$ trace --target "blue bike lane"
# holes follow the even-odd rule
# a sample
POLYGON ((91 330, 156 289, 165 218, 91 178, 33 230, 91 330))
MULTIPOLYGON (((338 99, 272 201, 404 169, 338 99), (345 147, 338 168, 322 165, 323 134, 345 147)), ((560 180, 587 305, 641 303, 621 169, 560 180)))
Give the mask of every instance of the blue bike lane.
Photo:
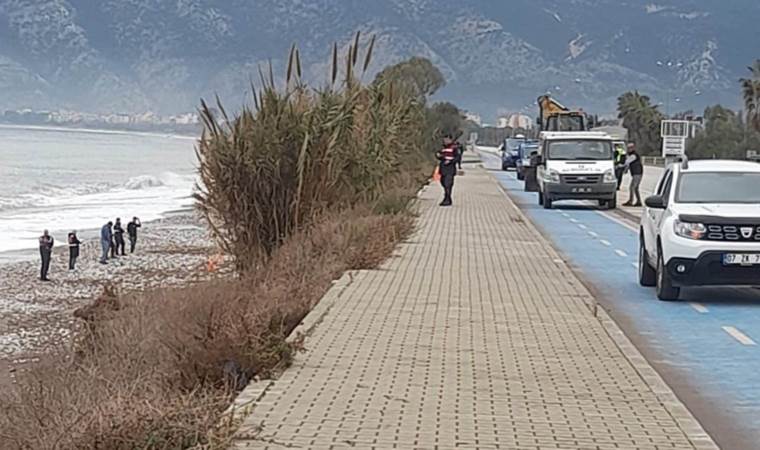
MULTIPOLYGON (((662 302, 657 300, 653 289, 639 286, 637 277, 638 237, 636 229, 611 215, 583 202, 559 202, 553 210, 547 210, 537 204, 537 194, 524 192, 522 183, 510 172, 494 171, 494 175, 515 203, 554 244, 597 295, 599 302, 618 323, 722 448, 760 449, 760 345, 760 291, 749 289, 685 289, 680 302, 662 302)), ((495 169, 490 157, 485 157, 487 168, 495 169)))

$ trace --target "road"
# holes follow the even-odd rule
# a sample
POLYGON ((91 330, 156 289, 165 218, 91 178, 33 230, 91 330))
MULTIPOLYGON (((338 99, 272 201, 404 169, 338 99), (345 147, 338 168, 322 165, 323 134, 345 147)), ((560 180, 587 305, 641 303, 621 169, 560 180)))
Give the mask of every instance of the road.
MULTIPOLYGON (((514 172, 499 171, 499 159, 492 152, 481 152, 484 163, 514 201, 563 254, 567 261, 592 289, 601 305, 615 320, 723 449, 760 449, 760 347, 755 343, 760 342, 760 290, 726 288, 716 289, 684 289, 681 302, 661 302, 657 300, 653 289, 639 286, 637 282, 637 223, 630 214, 635 211, 607 213, 585 202, 560 202, 554 210, 545 210, 537 204, 536 194, 523 192, 523 183, 516 180, 514 172)), ((662 169, 651 168, 642 188, 642 194, 653 191, 662 169)))

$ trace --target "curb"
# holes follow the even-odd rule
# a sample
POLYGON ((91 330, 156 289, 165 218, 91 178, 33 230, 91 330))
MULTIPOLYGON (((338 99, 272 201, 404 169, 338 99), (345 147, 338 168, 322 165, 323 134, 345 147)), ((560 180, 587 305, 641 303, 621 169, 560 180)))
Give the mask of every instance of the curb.
MULTIPOLYGON (((587 287, 593 303, 589 305, 591 314, 599 321, 608 336, 612 339, 616 346, 677 424, 686 437, 693 445, 696 450, 720 450, 712 438, 656 371, 643 356, 628 338, 617 324, 606 312, 603 308, 598 307, 598 301, 591 290, 587 287)), ((561 255, 547 237, 543 235, 536 225, 517 205, 505 189, 493 174, 481 167, 498 188, 510 201, 517 212, 526 223, 530 224, 534 232, 547 242, 553 253, 560 257, 561 255)), ((571 265, 567 264, 563 261, 563 267, 568 269, 578 281, 585 287, 583 279, 571 265)))
MULTIPOLYGON (((261 428, 261 424, 245 424, 245 419, 250 416, 254 407, 266 394, 269 388, 274 385, 275 380, 252 380, 236 397, 232 403, 221 416, 218 422, 219 427, 227 427, 236 429, 231 439, 231 443, 240 440, 249 440, 255 438, 261 428)), ((332 285, 326 293, 304 318, 298 326, 294 328, 286 339, 286 343, 293 343, 309 335, 324 318, 342 296, 346 289, 353 282, 355 275, 360 271, 347 271, 338 279, 333 281, 332 285)))

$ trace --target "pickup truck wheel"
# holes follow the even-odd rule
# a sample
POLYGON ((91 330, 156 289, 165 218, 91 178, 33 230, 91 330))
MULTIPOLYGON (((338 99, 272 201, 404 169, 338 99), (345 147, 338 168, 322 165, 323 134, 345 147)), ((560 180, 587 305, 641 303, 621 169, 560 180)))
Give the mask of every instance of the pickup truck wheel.
POLYGON ((638 268, 639 282, 641 286, 650 287, 655 286, 657 281, 657 272, 651 265, 649 261, 649 256, 644 243, 643 236, 640 236, 639 241, 639 253, 638 268))
POLYGON ((540 205, 544 205, 544 197, 542 193, 542 192, 539 191, 538 194, 538 204, 540 205))
POLYGON ((663 301, 669 301, 678 300, 680 293, 680 288, 673 286, 670 274, 667 272, 662 255, 662 251, 659 251, 658 261, 656 273, 656 292, 659 299, 663 301))

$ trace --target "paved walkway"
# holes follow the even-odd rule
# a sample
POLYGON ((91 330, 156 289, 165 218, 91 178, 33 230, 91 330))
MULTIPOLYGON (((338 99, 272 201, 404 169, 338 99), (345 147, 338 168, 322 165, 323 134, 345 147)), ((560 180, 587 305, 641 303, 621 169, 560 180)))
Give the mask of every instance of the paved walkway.
POLYGON ((440 187, 433 185, 421 192, 419 231, 381 270, 358 272, 335 286, 306 321, 316 324, 306 342, 306 351, 298 355, 293 366, 267 388, 241 430, 235 448, 279 448, 524 449, 676 449, 711 448, 709 439, 646 363, 608 321, 593 317, 593 298, 558 255, 499 188, 488 172, 472 165, 456 180, 454 208, 439 208, 440 187))

